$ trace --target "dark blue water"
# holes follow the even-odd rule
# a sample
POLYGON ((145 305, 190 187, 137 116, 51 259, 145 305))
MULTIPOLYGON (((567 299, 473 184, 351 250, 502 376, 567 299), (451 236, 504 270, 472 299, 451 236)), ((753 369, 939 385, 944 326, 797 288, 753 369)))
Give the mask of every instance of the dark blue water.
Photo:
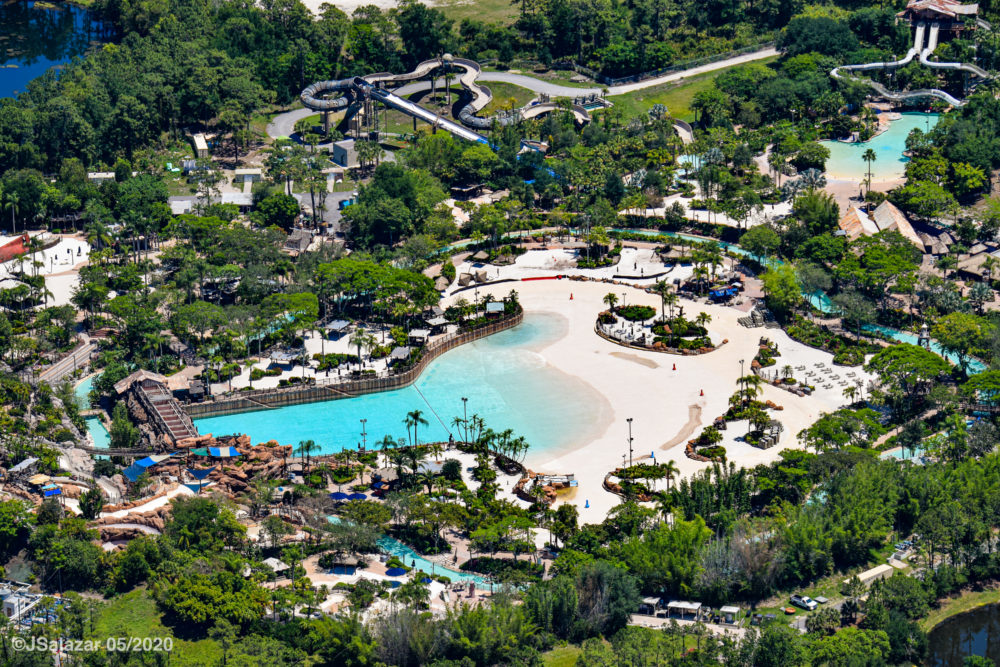
POLYGON ((930 667, 961 667, 964 657, 972 655, 984 656, 1000 665, 1000 605, 989 605, 956 616, 935 627, 929 634, 929 658, 926 664, 930 667))
POLYGON ((68 4, 25 2, 0 3, 0 97, 14 96, 24 91, 29 81, 45 73, 49 68, 58 67, 83 54, 90 48, 97 45, 107 33, 104 25, 93 18, 88 11, 68 4))

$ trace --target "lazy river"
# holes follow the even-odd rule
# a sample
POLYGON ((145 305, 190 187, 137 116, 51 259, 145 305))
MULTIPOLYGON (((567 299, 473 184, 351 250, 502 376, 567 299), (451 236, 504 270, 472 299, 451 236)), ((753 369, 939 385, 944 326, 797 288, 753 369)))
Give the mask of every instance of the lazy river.
POLYGON ((516 327, 454 349, 431 362, 414 385, 402 389, 339 400, 289 406, 275 409, 198 419, 194 422, 200 433, 219 435, 247 433, 255 444, 271 440, 294 445, 309 438, 320 445, 322 454, 357 448, 362 442, 362 419, 366 419, 367 446, 374 449, 386 434, 396 440, 409 438, 404 421, 409 411, 421 410, 428 423, 418 428, 420 442, 447 441, 450 435, 461 436, 452 420, 463 415, 462 397, 468 397, 468 415, 478 414, 490 428, 498 432, 508 428, 531 443, 531 453, 552 453, 587 440, 603 419, 603 398, 587 384, 550 366, 538 351, 564 335, 569 323, 559 315, 531 313, 516 327))

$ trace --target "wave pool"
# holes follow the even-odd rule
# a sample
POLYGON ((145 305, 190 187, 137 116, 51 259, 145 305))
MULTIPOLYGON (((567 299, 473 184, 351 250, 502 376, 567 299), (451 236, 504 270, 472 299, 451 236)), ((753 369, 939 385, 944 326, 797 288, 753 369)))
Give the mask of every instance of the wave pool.
POLYGON ((356 448, 362 443, 361 420, 366 418, 367 446, 374 449, 386 434, 397 440, 408 438, 404 421, 409 411, 421 410, 428 424, 419 426, 420 442, 448 440, 449 434, 460 435, 452 420, 463 415, 462 397, 468 397, 468 415, 478 414, 494 432, 509 428, 529 441, 532 453, 555 452, 589 439, 605 418, 610 407, 593 387, 550 366, 538 352, 565 334, 569 322, 556 314, 530 313, 519 326, 452 350, 431 362, 415 384, 402 389, 356 397, 194 420, 200 433, 219 435, 247 433, 255 444, 273 440, 294 445, 309 438, 320 445, 322 454, 356 448))

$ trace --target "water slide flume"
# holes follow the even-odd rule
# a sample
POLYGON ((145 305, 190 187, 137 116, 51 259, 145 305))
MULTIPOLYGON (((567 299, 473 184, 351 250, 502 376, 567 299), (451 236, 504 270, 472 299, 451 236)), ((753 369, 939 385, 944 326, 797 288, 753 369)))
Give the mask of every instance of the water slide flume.
MULTIPOLYGON (((324 112, 345 110, 348 118, 360 111, 363 99, 374 99, 405 114, 422 120, 465 140, 481 143, 489 143, 487 138, 475 131, 488 129, 495 123, 506 125, 521 119, 534 117, 559 108, 556 103, 543 103, 529 106, 513 113, 482 117, 477 115, 492 101, 492 91, 476 81, 482 70, 476 61, 446 55, 419 63, 411 72, 401 74, 379 73, 345 79, 316 82, 304 89, 300 96, 303 105, 312 110, 324 112), (460 124, 440 116, 389 91, 384 87, 403 85, 429 76, 439 67, 452 67, 460 69, 459 83, 471 96, 471 100, 458 111, 460 124), (340 93, 335 98, 326 95, 340 93)), ((587 122, 591 119, 586 108, 579 104, 573 104, 570 109, 578 121, 587 122)))
POLYGON ((851 76, 846 72, 877 70, 894 70, 909 64, 919 53, 919 63, 935 69, 947 69, 968 72, 984 79, 992 78, 988 72, 977 66, 963 63, 937 62, 928 59, 937 46, 938 36, 940 26, 936 22, 931 24, 928 32, 925 22, 916 23, 913 45, 902 59, 889 62, 878 62, 839 66, 829 72, 833 78, 850 80, 865 84, 872 88, 882 97, 897 102, 929 97, 941 99, 956 107, 962 107, 965 102, 940 89, 921 89, 910 91, 890 91, 881 83, 868 79, 851 76), (926 33, 928 39, 926 48, 923 44, 926 33))

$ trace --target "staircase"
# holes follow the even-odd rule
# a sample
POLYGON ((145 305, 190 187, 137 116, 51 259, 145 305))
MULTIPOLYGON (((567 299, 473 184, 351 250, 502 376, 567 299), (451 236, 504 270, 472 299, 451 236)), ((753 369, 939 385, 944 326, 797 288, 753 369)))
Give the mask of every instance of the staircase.
POLYGON ((150 381, 143 381, 138 392, 144 405, 154 417, 158 427, 175 442, 186 438, 197 437, 199 434, 192 421, 165 387, 161 383, 150 381))

